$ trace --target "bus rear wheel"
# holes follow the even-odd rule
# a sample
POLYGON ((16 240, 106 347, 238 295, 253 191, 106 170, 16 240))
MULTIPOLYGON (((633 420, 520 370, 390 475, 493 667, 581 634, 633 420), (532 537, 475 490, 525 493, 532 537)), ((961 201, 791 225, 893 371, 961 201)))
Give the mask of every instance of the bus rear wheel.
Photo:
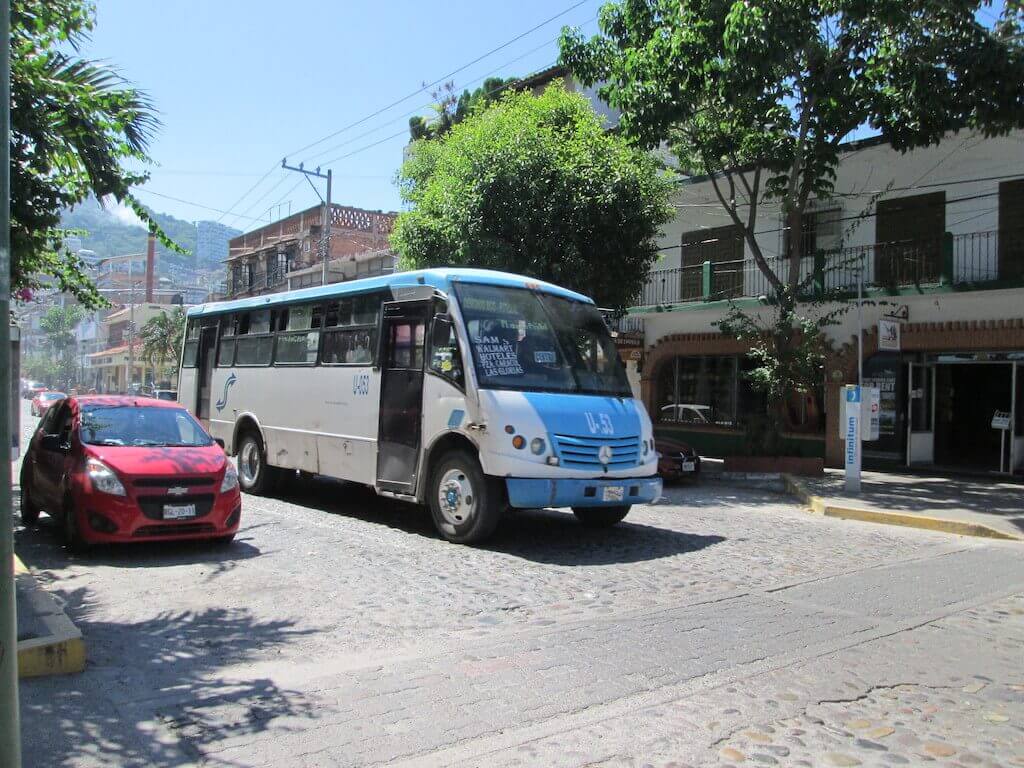
POLYGON ((573 513, 582 525, 591 528, 605 528, 614 526, 623 520, 631 510, 631 505, 621 505, 623 506, 599 507, 573 507, 573 513))
POLYGON ((247 493, 258 495, 269 493, 275 485, 279 473, 267 465, 264 446, 258 434, 252 431, 247 431, 242 436, 239 443, 238 456, 238 472, 241 489, 247 493))
POLYGON ((444 538, 455 543, 468 544, 480 542, 492 534, 499 522, 503 511, 503 497, 500 481, 485 475, 476 458, 466 451, 458 450, 444 454, 432 473, 427 498, 435 526, 444 538))

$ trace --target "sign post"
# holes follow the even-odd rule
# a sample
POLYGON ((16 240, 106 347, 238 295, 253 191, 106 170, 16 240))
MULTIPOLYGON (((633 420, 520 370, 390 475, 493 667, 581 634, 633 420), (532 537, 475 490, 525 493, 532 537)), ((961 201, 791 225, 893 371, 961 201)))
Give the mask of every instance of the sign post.
MULTIPOLYGON (((1000 443, 999 473, 1003 473, 1004 461, 1007 432, 1011 430, 1011 422, 1012 416, 1011 412, 996 410, 993 415, 991 423, 992 428, 1000 431, 1001 438, 1000 443)), ((1012 467, 1008 466, 1006 472, 1012 471, 1012 467)))
POLYGON ((861 488, 861 388, 857 385, 846 385, 845 390, 844 438, 845 444, 845 491, 852 493, 859 493, 861 488))

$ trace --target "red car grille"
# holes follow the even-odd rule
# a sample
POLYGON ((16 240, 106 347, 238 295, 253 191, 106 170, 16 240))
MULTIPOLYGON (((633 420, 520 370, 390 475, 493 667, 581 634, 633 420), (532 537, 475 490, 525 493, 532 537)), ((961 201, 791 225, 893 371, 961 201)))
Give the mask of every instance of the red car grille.
POLYGON ((137 537, 160 536, 175 536, 204 533, 210 533, 215 531, 214 525, 207 523, 178 523, 180 524, 157 525, 151 525, 139 527, 133 532, 133 536, 137 537))
POLYGON ((211 485, 216 482, 216 478, 212 476, 186 477, 165 477, 160 477, 138 478, 131 482, 133 486, 139 488, 149 488, 192 487, 211 485))

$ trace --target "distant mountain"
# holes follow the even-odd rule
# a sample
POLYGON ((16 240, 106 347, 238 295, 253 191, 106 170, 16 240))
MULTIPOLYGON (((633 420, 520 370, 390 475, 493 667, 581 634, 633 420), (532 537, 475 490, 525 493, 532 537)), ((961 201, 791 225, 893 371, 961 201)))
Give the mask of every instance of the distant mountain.
MULTIPOLYGON (((61 227, 86 231, 81 235, 82 247, 94 251, 100 258, 146 252, 147 229, 130 221, 135 217, 127 210, 102 206, 93 198, 71 209, 63 211, 61 227)), ((216 259, 203 263, 198 263, 195 256, 197 234, 195 224, 167 214, 158 213, 149 209, 154 218, 168 236, 176 243, 189 251, 188 255, 178 254, 157 243, 158 264, 164 266, 158 270, 162 273, 171 265, 199 270, 222 268, 216 259)))

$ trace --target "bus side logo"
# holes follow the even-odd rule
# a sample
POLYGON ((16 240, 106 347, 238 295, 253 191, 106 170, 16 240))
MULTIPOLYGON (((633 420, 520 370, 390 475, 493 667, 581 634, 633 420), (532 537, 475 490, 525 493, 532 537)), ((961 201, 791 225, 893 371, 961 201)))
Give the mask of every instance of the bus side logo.
POLYGON ((614 434, 614 426, 610 417, 607 413, 602 413, 594 414, 590 412, 585 412, 584 414, 591 434, 595 434, 610 435, 614 434))
POLYGON ((225 382, 222 396, 215 404, 217 411, 220 412, 226 407, 227 403, 229 388, 236 383, 237 379, 235 374, 231 373, 225 382))

